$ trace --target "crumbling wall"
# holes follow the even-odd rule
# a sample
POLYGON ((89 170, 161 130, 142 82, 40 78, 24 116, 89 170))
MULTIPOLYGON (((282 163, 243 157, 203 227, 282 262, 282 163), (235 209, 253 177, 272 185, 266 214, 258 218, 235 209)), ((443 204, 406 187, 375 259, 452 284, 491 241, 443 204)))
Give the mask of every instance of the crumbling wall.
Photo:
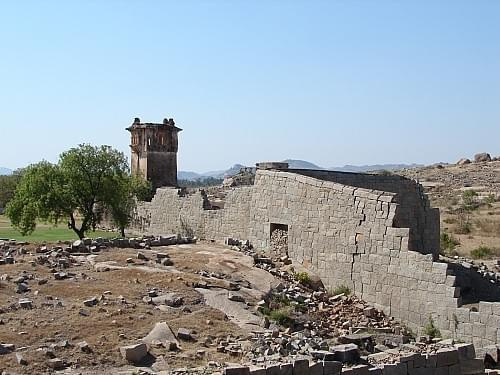
POLYGON ((440 229, 439 210, 431 207, 428 198, 424 193, 421 185, 415 181, 398 175, 384 175, 316 170, 292 170, 293 172, 319 179, 334 182, 345 185, 379 191, 392 192, 397 194, 395 202, 399 203, 399 208, 393 226, 400 228, 410 228, 409 249, 415 251, 433 254, 434 259, 438 259, 440 239, 440 229))
POLYGON ((181 190, 176 188, 159 188, 151 202, 140 202, 136 209, 131 229, 137 233, 158 235, 173 233, 194 236, 204 239, 222 240, 226 237, 248 238, 251 196, 253 191, 252 187, 241 187, 228 190, 226 194, 226 205, 224 209, 213 210, 207 209, 207 198, 203 191, 198 191, 194 193, 185 193, 181 190))
MULTIPOLYGON (((142 233, 155 234, 181 233, 208 239, 222 240, 226 237, 249 239, 258 250, 270 251, 271 227, 287 228, 288 254, 293 261, 301 264, 321 277, 325 286, 331 289, 345 284, 358 296, 406 324, 417 332, 421 331, 431 317, 444 336, 455 337, 482 346, 500 342, 500 303, 479 303, 477 312, 461 306, 460 286, 449 264, 434 261, 434 249, 428 253, 420 242, 416 251, 412 251, 411 228, 399 227, 412 206, 427 216, 423 219, 427 226, 438 218, 414 183, 404 179, 401 188, 394 187, 396 179, 390 179, 393 192, 346 185, 291 172, 264 170, 257 170, 254 186, 233 188, 227 192, 224 209, 207 210, 207 199, 203 192, 184 194, 176 188, 160 188, 151 202, 138 205, 133 226, 142 233), (413 198, 402 198, 399 194, 413 194, 413 198)), ((368 180, 373 181, 387 176, 369 176, 368 180)), ((432 237, 440 232, 433 229, 432 237)))
POLYGON ((320 276, 325 286, 332 289, 342 285, 348 286, 356 295, 392 316, 404 322, 417 332, 421 331, 431 317, 443 335, 471 341, 480 346, 500 342, 499 331, 499 302, 491 305, 479 304, 480 308, 488 310, 477 313, 461 307, 460 289, 447 264, 433 261, 433 255, 409 250, 409 228, 398 228, 393 226, 401 206, 395 193, 357 188, 287 172, 258 170, 256 177, 255 190, 252 198, 250 240, 258 249, 269 250, 271 224, 284 224, 288 226, 288 254, 292 260, 301 264, 320 276))

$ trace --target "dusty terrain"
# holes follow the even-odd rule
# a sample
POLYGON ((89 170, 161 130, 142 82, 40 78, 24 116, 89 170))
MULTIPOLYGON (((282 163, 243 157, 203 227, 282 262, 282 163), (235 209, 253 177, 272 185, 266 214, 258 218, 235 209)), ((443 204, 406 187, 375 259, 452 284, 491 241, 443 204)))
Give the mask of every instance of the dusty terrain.
POLYGON ((154 247, 150 249, 114 248, 92 249, 95 253, 75 254, 75 247, 12 244, 4 241, 0 277, 0 370, 7 374, 54 373, 54 361, 59 361, 60 372, 67 374, 88 374, 185 373, 214 373, 233 363, 251 363, 262 366, 288 361, 294 358, 311 358, 330 349, 343 361, 352 362, 344 351, 359 357, 359 353, 371 354, 379 344, 379 350, 396 347, 410 339, 410 332, 391 318, 349 294, 349 290, 339 290, 337 295, 328 295, 315 275, 295 272, 287 257, 273 260, 244 246, 223 246, 208 242, 154 247), (119 351, 122 346, 141 344, 158 323, 168 324, 168 337, 148 342, 148 354, 137 363, 128 363, 119 351), (356 343, 353 349, 337 345, 356 343))
MULTIPOLYGON (((181 245, 154 249, 167 252, 175 266, 165 267, 156 267, 146 260, 137 260, 137 249, 109 249, 98 255, 82 256, 79 263, 73 263, 66 271, 69 277, 62 280, 55 280, 50 268, 34 262, 37 255, 26 255, 16 258, 16 263, 1 266, 0 303, 0 342, 14 344, 28 364, 24 366, 17 364, 13 354, 0 355, 0 369, 28 373, 42 373, 49 371, 47 361, 50 356, 57 356, 73 368, 92 368, 97 374, 100 369, 109 368, 126 370, 128 365, 120 356, 119 346, 134 343, 145 336, 157 322, 166 321, 175 333, 179 327, 192 330, 195 341, 181 341, 182 351, 152 350, 158 369, 185 366, 187 361, 193 366, 205 364, 209 361, 223 361, 236 360, 227 354, 217 352, 215 347, 204 347, 203 343, 215 338, 228 336, 243 337, 248 333, 230 321, 224 313, 205 304, 202 296, 192 286, 208 279, 195 273, 201 270, 216 273, 221 279, 211 279, 211 283, 226 288, 230 281, 252 283, 251 293, 240 292, 252 303, 270 289, 273 278, 266 272, 252 267, 252 258, 225 248, 207 245, 181 245), (143 299, 154 287, 159 292, 174 293, 184 301, 178 307, 158 306, 146 303, 143 299), (16 283, 11 280, 23 275, 28 276, 27 283, 31 290, 24 293, 16 293, 16 283), (33 303, 33 309, 20 309, 18 302, 20 298, 29 298, 33 303), (84 354, 77 344, 86 340, 92 352, 84 354), (84 306, 84 301, 95 296, 100 301, 93 307, 84 306), (127 263, 127 258, 134 258, 134 263, 127 263), (48 280, 44 285, 38 285, 42 279, 48 280), (204 352, 196 352, 203 348, 204 352)), ((143 250, 144 255, 153 257, 151 251, 143 250)))
POLYGON ((420 168, 400 170, 395 173, 418 180, 423 186, 430 199, 433 206, 440 208, 441 216, 441 231, 448 233, 458 240, 459 244, 455 248, 456 254, 467 256, 475 249, 481 246, 485 246, 500 251, 500 161, 493 161, 460 165, 437 165, 420 168), (479 206, 469 213, 470 233, 463 233, 459 230, 460 218, 457 213, 463 202, 463 192, 471 189, 477 193, 476 200, 479 206))

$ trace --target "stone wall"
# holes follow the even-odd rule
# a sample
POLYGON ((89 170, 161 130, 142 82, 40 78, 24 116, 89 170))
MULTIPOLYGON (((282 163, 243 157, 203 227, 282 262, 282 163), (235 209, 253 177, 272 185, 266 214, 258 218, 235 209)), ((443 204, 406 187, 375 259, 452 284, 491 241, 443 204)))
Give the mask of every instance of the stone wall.
MULTIPOLYGON (((306 359, 300 359, 290 363, 276 364, 265 367, 248 367, 244 366, 228 367, 224 369, 224 375, 371 375, 460 375, 497 374, 497 371, 485 372, 483 360, 475 358, 474 348, 469 344, 457 344, 452 347, 440 349, 433 353, 419 353, 407 352, 394 359, 392 363, 365 365, 347 366, 340 361, 328 360, 314 362, 310 362, 306 359)), ((383 356, 387 353, 380 353, 372 356, 383 356)))
POLYGON ((362 188, 397 193, 395 202, 399 203, 398 211, 393 226, 400 228, 410 228, 409 249, 434 255, 434 259, 438 259, 440 230, 439 210, 431 208, 427 197, 424 193, 421 185, 414 181, 398 175, 381 175, 343 172, 316 170, 292 170, 293 172, 323 180, 334 182, 345 185, 362 188))
POLYGON ((345 284, 358 296, 406 324, 416 332, 421 332, 431 317, 444 336, 459 338, 483 346, 500 342, 500 302, 490 303, 480 302, 478 313, 462 306, 460 275, 454 275, 453 270, 448 264, 434 261, 439 242, 439 214, 430 207, 418 184, 403 178, 388 176, 324 173, 322 179, 288 171, 257 170, 254 186, 233 188, 227 192, 224 209, 211 210, 203 190, 193 194, 183 194, 181 190, 170 188, 158 189, 152 202, 140 204, 135 215, 134 227, 142 233, 161 235, 171 233, 193 235, 203 239, 222 240, 227 237, 249 240, 258 250, 269 251, 271 230, 273 223, 288 228, 288 253, 291 259, 320 276, 327 288, 333 289, 345 284), (416 214, 420 224, 409 228, 401 227, 401 223, 410 222, 416 214), (375 186, 388 191, 364 188, 356 185, 375 186), (334 182, 340 178, 343 183, 334 182))
POLYGON ((223 240, 225 237, 248 238, 251 196, 254 188, 246 186, 245 187, 233 188, 229 190, 226 196, 226 204, 224 209, 216 210, 207 209, 208 205, 207 198, 203 190, 186 195, 182 190, 175 188, 159 188, 151 202, 142 202, 137 206, 132 225, 133 232, 144 234, 168 234, 172 233, 195 236, 205 239, 223 240))

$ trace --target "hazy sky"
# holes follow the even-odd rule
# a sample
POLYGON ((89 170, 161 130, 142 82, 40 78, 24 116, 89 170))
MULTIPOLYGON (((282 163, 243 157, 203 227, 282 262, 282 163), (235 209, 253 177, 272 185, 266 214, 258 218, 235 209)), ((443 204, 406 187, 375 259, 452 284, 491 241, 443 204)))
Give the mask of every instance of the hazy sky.
POLYGON ((80 143, 109 144, 129 154, 129 133, 124 130, 136 116, 147 122, 159 122, 165 117, 173 117, 184 131, 180 135, 179 167, 184 170, 204 171, 228 167, 235 162, 249 165, 263 160, 305 159, 326 167, 347 164, 454 161, 484 150, 500 156, 500 1, 271 1, 61 1, 4 1, 0 2, 0 166, 15 168, 44 159, 55 162, 60 152, 80 143))

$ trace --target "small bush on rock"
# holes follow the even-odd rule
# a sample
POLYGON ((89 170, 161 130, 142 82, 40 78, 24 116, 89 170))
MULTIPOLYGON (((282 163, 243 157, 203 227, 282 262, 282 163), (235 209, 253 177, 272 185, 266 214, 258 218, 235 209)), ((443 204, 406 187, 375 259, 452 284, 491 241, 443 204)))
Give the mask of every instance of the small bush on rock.
POLYGON ((349 287, 345 285, 341 285, 331 290, 330 294, 333 296, 341 294, 347 295, 346 296, 351 294, 351 291, 349 287))
POLYGON ((429 320, 425 327, 424 326, 424 331, 423 331, 425 335, 430 337, 431 339, 441 337, 441 335, 440 331, 435 325, 433 320, 431 316, 429 316, 429 320))

